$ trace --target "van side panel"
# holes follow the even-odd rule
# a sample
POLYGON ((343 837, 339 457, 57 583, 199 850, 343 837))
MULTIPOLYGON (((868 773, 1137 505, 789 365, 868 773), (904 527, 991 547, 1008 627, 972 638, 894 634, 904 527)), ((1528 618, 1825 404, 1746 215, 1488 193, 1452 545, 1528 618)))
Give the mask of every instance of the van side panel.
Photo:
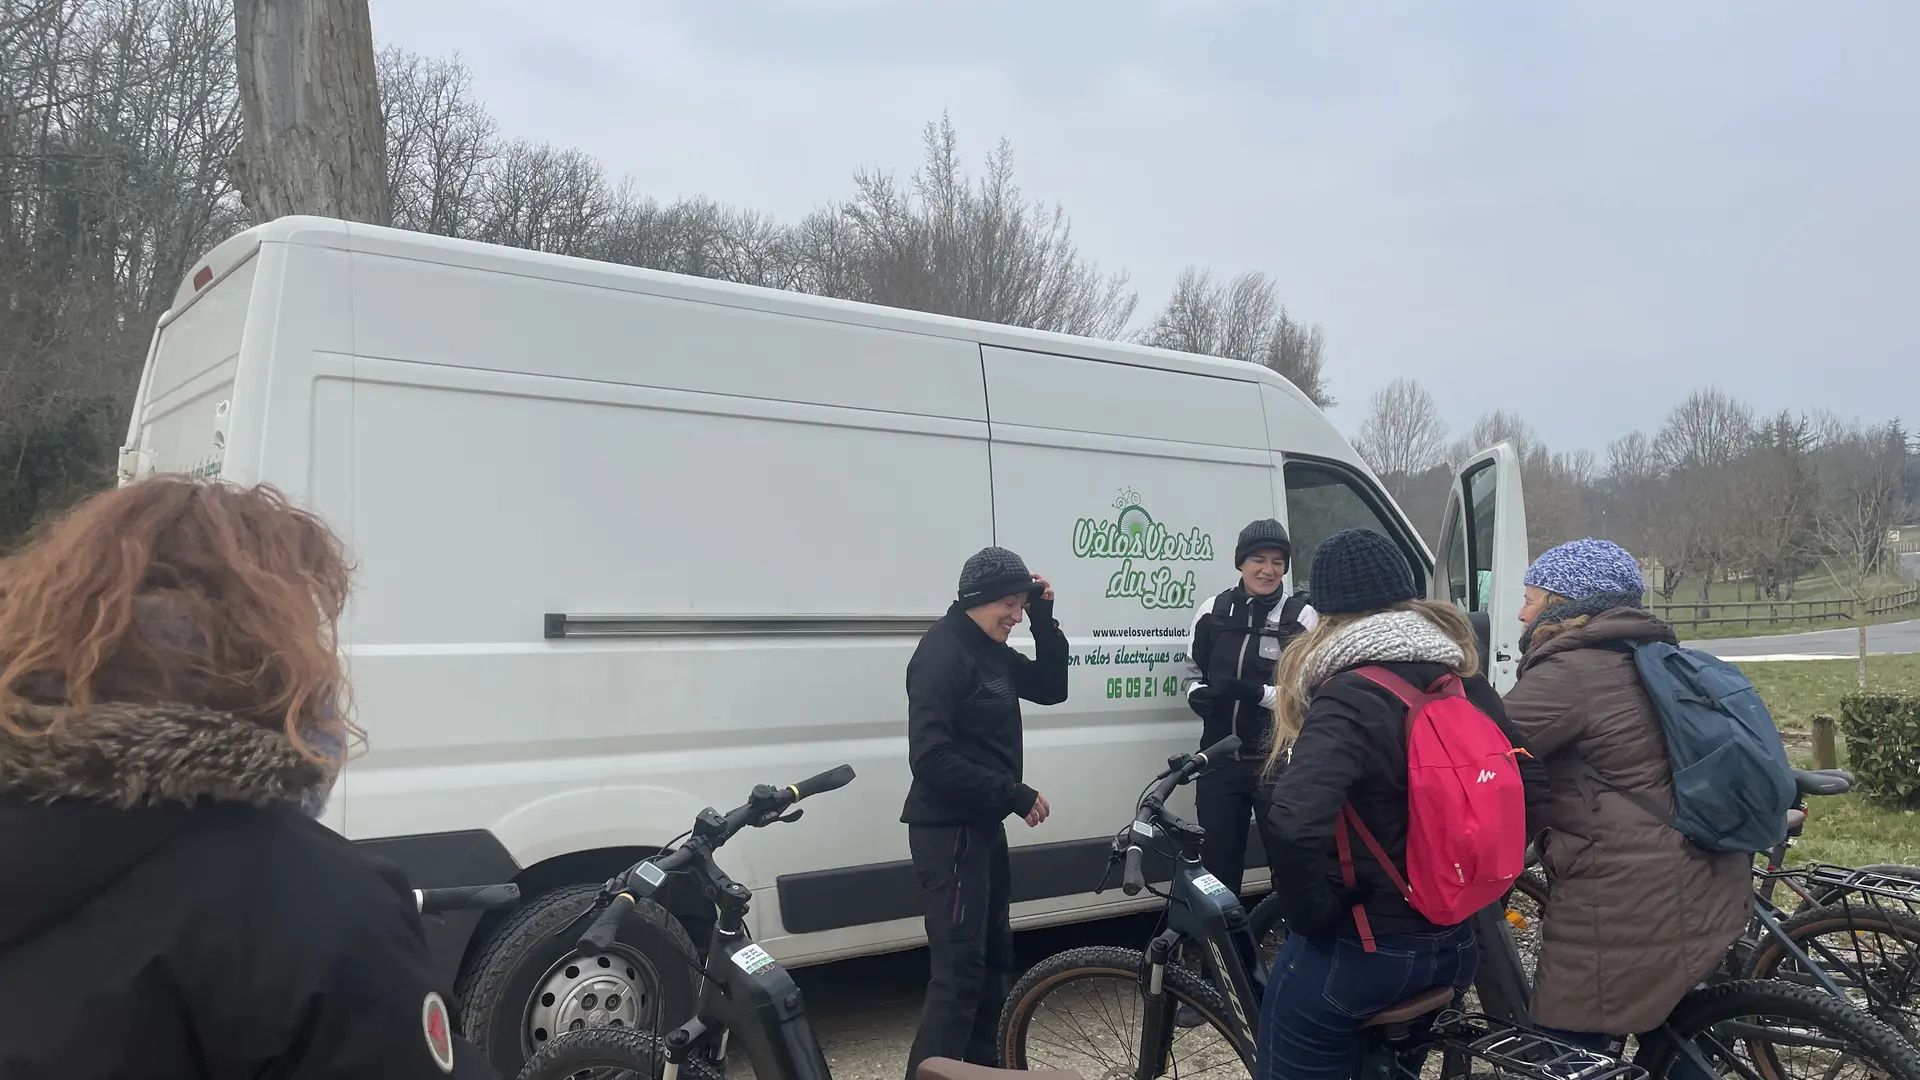
MULTIPOLYGON (((1043 830, 1015 829, 1017 844, 1085 838, 1100 848, 1131 817, 1133 797, 1173 753, 1196 749, 1201 725, 1180 696, 1176 672, 1184 661, 1195 606, 1236 582, 1232 548, 1244 524, 1277 511, 1257 384, 987 347, 984 351, 993 431, 996 535, 1056 586, 1059 618, 1071 641, 1070 699, 1060 707, 1026 707, 1027 781, 1049 797, 1055 813, 1043 830)), ((1085 878, 1072 893, 1090 893, 1094 880, 1085 878)))
MULTIPOLYGON (((937 619, 950 601, 960 563, 993 537, 986 424, 949 415, 985 409, 976 345, 900 334, 899 402, 923 412, 839 408, 575 377, 643 372, 653 383, 696 382, 713 357, 682 342, 726 340, 746 314, 723 305, 650 307, 608 290, 544 286, 517 291, 515 319, 529 326, 602 325, 589 299, 617 310, 618 334, 539 355, 475 351, 459 364, 356 355, 351 398, 351 523, 360 572, 349 641, 361 720, 371 745, 344 776, 346 833, 357 840, 485 827, 525 866, 573 851, 665 843, 707 805, 731 806, 755 784, 789 782, 846 762, 862 777, 851 797, 809 803, 807 827, 747 833, 727 848, 728 872, 753 888, 769 888, 779 875, 905 855, 899 809, 906 791, 904 670, 919 632, 856 632, 794 637, 752 631, 548 639, 548 614, 746 618, 793 614, 937 619), (934 386, 954 384, 956 368, 974 379, 950 405, 932 401, 911 376, 925 369, 934 386), (570 371, 573 375, 507 373, 507 366, 570 371), (658 314, 678 329, 657 335, 647 320, 658 314)), ((824 325, 759 344, 767 363, 808 372, 820 397, 847 394, 886 404, 887 387, 867 384, 873 330, 824 325)), ((411 296, 458 295, 474 272, 412 263, 414 279, 387 283, 411 296)), ((777 953, 777 904, 755 908, 777 953)))
POLYGON ((356 255, 354 280, 357 350, 362 356, 908 414, 985 421, 976 348, 971 341, 639 292, 360 253, 356 255))

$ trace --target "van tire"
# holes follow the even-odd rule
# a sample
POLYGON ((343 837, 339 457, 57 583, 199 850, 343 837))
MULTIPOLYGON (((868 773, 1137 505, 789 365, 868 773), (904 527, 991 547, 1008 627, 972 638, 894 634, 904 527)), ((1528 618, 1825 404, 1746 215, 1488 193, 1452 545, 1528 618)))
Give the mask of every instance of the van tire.
MULTIPOLYGON (((555 987, 564 988, 577 968, 563 963, 577 955, 576 941, 558 936, 597 900, 601 886, 584 884, 560 887, 524 903, 498 925, 464 965, 456 990, 465 1035, 503 1076, 517 1076, 529 1057, 560 1032, 535 1031, 540 1010, 552 1016, 553 1001, 541 1002, 555 987)), ((641 1027, 671 1030, 693 1016, 698 992, 699 965, 693 944, 677 920, 656 902, 640 900, 622 926, 610 954, 636 961, 630 969, 641 1027)), ((597 968, 613 970, 595 958, 597 968)))

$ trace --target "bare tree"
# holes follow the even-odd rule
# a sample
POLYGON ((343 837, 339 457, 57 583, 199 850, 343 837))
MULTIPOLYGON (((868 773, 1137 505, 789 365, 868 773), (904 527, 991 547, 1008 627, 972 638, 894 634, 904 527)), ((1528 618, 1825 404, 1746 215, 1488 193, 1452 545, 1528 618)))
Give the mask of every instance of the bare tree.
POLYGON ((1284 305, 1273 327, 1273 331, 1263 363, 1286 378, 1321 408, 1329 408, 1337 404, 1330 392, 1325 375, 1324 360, 1325 345, 1323 332, 1318 324, 1308 326, 1292 319, 1284 305))
POLYGON ((1415 380, 1400 377, 1370 396, 1368 414, 1355 441, 1355 448, 1374 470, 1382 476, 1412 476, 1422 474, 1445 461, 1447 431, 1437 403, 1431 393, 1415 380))
POLYGON ((111 480, 116 448, 153 324, 198 256, 244 221, 227 174, 238 135, 231 6, 222 0, 0 0, 0 548, 39 513, 111 480))
POLYGON ((1324 375, 1324 338, 1319 326, 1308 327, 1295 321, 1278 299, 1274 283, 1265 273, 1247 272, 1220 284, 1208 270, 1190 266, 1181 272, 1166 306, 1138 336, 1141 342, 1156 347, 1258 363, 1280 373, 1322 408, 1333 406, 1324 375))
POLYGON ((867 172, 856 175, 856 197, 837 208, 857 234, 863 267, 861 300, 999 323, 1099 337, 1116 337, 1125 329, 1137 301, 1123 273, 1108 275, 1079 255, 1063 208, 1028 201, 1013 180, 1011 148, 1004 139, 987 158, 985 175, 974 183, 960 162, 956 130, 946 118, 925 128, 925 162, 905 186, 886 174, 867 172))
POLYGON ((472 93, 472 75, 457 55, 450 59, 429 58, 390 46, 377 55, 383 121, 387 140, 389 198, 393 226, 447 236, 472 236, 480 229, 486 168, 494 156, 497 124, 472 93))
POLYGON ((1821 563, 1852 602, 1857 630, 1857 685, 1866 689, 1868 636, 1872 603, 1900 587, 1900 578, 1889 564, 1887 540, 1889 531, 1900 523, 1907 508, 1900 504, 1905 482, 1908 448, 1904 431, 1897 423, 1866 428, 1829 422, 1823 423, 1824 434, 1817 458, 1821 502, 1816 521, 1821 563))
POLYGON ((235 0, 236 54, 240 98, 245 119, 243 147, 235 165, 236 179, 255 222, 303 212, 383 225, 390 222, 387 151, 367 0, 235 0))
POLYGON ((1815 539, 1815 513, 1819 491, 1811 453, 1814 438, 1808 421, 1783 412, 1756 427, 1749 448, 1729 467, 1727 479, 1732 489, 1734 515, 1741 524, 1734 532, 1732 554, 1743 562, 1754 579, 1755 599, 1790 597, 1794 583, 1815 539))

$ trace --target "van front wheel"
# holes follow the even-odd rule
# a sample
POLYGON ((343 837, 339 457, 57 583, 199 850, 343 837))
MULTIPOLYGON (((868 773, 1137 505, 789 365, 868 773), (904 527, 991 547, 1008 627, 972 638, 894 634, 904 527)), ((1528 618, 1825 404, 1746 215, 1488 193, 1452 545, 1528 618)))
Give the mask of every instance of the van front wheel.
POLYGON ((530 1057, 564 1032, 616 1026, 641 1030, 671 1030, 693 1016, 698 987, 697 953, 683 928, 665 909, 650 901, 640 901, 608 951, 589 955, 580 953, 572 937, 561 933, 596 901, 600 886, 586 884, 562 887, 523 904, 498 925, 464 967, 457 990, 464 1034, 504 1076, 516 1075, 530 1057))

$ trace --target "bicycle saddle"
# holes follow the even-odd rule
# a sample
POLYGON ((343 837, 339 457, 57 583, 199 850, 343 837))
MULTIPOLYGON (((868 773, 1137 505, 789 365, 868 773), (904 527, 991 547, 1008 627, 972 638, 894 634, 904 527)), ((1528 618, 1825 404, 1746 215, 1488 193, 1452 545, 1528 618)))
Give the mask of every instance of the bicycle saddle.
POLYGON ((916 1080, 1083 1080, 1078 1073, 1070 1070, 1041 1069, 1027 1070, 1007 1070, 975 1065, 945 1058, 931 1058, 921 1062, 916 1071, 916 1080))
POLYGON ((1796 770, 1794 776, 1799 792, 1804 795, 1825 796, 1844 794, 1851 789, 1854 779, 1851 773, 1841 769, 1823 770, 1796 770))
POLYGON ((1394 1005, 1361 1023, 1363 1029, 1390 1027, 1405 1025, 1446 1008, 1453 1002, 1456 992, 1450 985, 1432 989, 1394 1005))

